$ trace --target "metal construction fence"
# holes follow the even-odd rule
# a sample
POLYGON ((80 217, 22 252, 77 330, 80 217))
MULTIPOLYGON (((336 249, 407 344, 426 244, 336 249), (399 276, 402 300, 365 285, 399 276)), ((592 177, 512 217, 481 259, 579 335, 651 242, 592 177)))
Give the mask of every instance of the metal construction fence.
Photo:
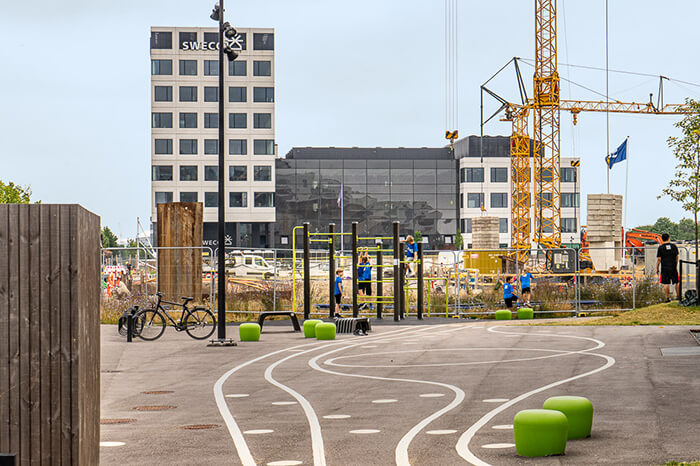
MULTIPOLYGON (((487 316, 504 307, 503 284, 510 278, 520 305, 525 305, 519 279, 527 269, 533 276, 529 305, 537 314, 558 315, 628 310, 664 301, 663 289, 656 274, 656 246, 640 250, 629 248, 606 248, 533 250, 518 262, 514 249, 475 250, 423 250, 423 316, 474 317, 487 316)), ((312 314, 322 316, 329 315, 329 280, 331 276, 329 250, 313 249, 309 251, 309 278, 303 275, 303 250, 226 248, 227 292, 227 312, 234 314, 257 314, 264 311, 294 310, 299 312, 303 305, 302 283, 306 278, 310 281, 312 314)), ((187 283, 197 303, 214 308, 217 276, 216 250, 208 247, 195 248, 111 248, 102 250, 103 304, 121 309, 127 304, 145 304, 166 282, 187 283), (193 267, 192 260, 201 256, 201 266, 193 267)), ((408 315, 416 315, 417 279, 407 278, 403 291, 408 315)), ((695 288, 695 266, 684 265, 681 278, 682 290, 695 288)), ((351 272, 352 262, 348 251, 338 250, 335 254, 334 266, 351 272)), ((695 250, 682 244, 679 248, 682 260, 695 264, 695 250)), ((370 255, 370 262, 377 263, 377 254, 383 254, 382 263, 392 264, 393 254, 378 252, 370 255)), ((363 303, 361 316, 376 316, 372 303, 363 303)), ((382 293, 391 297, 394 292, 391 280, 387 280, 382 293)), ((342 307, 346 311, 353 298, 346 293, 342 307)), ((352 290, 351 273, 346 273, 346 290, 352 290)), ((392 278, 393 268, 382 269, 384 278, 392 278)), ((392 305, 387 302, 383 311, 390 316, 392 305)))

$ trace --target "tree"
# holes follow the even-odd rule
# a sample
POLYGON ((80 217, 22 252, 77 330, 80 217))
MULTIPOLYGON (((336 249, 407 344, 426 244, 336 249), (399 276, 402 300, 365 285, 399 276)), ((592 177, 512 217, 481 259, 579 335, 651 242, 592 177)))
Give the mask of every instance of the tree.
POLYGON ((414 231, 414 241, 418 243, 422 242, 422 234, 419 230, 415 230, 417 231, 414 231))
POLYGON ((668 233, 674 240, 678 239, 678 225, 666 217, 659 217, 653 226, 651 231, 658 234, 668 233))
POLYGON ((6 184, 0 180, 0 204, 29 204, 31 201, 31 190, 29 186, 23 187, 12 182, 6 184))
POLYGON ((462 234, 460 230, 458 229, 456 234, 455 241, 455 248, 459 250, 463 249, 463 247, 464 243, 462 234))
POLYGON ((687 114, 683 119, 674 125, 681 130, 682 137, 669 137, 667 141, 677 160, 676 171, 674 177, 659 197, 667 196, 680 203, 685 210, 693 213, 695 228, 695 241, 696 257, 698 257, 698 235, 697 222, 700 209, 700 101, 687 98, 685 103, 686 107, 690 109, 691 113, 687 114))
POLYGON ((102 230, 102 248, 114 248, 118 247, 118 238, 109 228, 105 226, 102 230))

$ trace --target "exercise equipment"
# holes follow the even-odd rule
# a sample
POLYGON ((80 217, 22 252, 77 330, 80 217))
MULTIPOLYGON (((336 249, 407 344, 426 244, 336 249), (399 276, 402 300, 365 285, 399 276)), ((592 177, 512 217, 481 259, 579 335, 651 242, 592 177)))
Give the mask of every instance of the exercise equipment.
POLYGON ((301 328, 299 324, 298 319, 295 312, 289 311, 264 311, 259 314, 258 320, 258 324, 262 330, 264 321, 267 317, 276 316, 285 316, 289 317, 295 331, 301 331, 301 328))
POLYGON ((315 329, 316 325, 322 322, 321 320, 314 319, 310 319, 303 322, 303 332, 305 338, 315 338, 316 336, 315 329))
POLYGON ((495 313, 495 319, 498 320, 511 320, 512 318, 512 312, 509 310, 497 310, 495 313))
POLYGON ((568 421, 566 416, 560 411, 545 409, 530 409, 518 412, 514 417, 513 424, 514 436, 517 454, 524 457, 538 457, 554 455, 563 455, 565 452, 568 434, 568 421))
POLYGON ((518 308, 517 313, 518 320, 524 320, 533 319, 534 316, 534 312, 532 308, 518 308))
POLYGON ((260 341, 261 328, 259 324, 255 323, 242 323, 239 327, 239 336, 241 341, 260 341))
POLYGON ((560 411, 567 417, 568 423, 568 439, 578 439, 590 437, 591 433, 593 417, 593 406, 590 400, 584 397, 576 396, 555 396, 547 399, 543 405, 543 409, 554 410, 560 411))
POLYGON ((315 332, 317 340, 334 340, 336 336, 336 326, 334 323, 326 322, 320 322, 315 327, 315 332))

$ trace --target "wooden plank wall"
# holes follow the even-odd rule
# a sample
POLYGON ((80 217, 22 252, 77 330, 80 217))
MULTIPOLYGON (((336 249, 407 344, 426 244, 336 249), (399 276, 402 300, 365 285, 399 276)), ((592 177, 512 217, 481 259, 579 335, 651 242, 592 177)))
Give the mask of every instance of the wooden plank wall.
POLYGON ((93 465, 99 462, 100 329, 99 323, 100 271, 100 218, 77 205, 0 205, 0 453, 16 454, 19 465, 93 465))
POLYGON ((203 203, 181 203, 166 203, 157 205, 157 244, 159 248, 191 248, 178 250, 158 249, 158 287, 166 300, 179 302, 181 297, 190 296, 198 300, 202 295, 202 252, 203 226, 203 203))

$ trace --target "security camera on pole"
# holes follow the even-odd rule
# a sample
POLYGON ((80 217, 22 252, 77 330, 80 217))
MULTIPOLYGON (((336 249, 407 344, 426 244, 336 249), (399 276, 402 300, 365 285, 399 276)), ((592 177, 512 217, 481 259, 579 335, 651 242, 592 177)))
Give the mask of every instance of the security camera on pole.
POLYGON ((225 234, 225 182, 224 133, 224 95, 224 53, 230 62, 238 58, 238 52, 226 40, 232 40, 237 36, 237 32, 228 22, 224 22, 224 1, 220 0, 214 7, 210 19, 219 22, 219 77, 218 100, 219 104, 218 125, 219 133, 218 148, 218 223, 217 260, 218 264, 217 275, 217 303, 218 311, 217 315, 218 327, 217 339, 211 340, 210 344, 233 346, 237 345, 233 340, 226 337, 226 307, 225 234))

